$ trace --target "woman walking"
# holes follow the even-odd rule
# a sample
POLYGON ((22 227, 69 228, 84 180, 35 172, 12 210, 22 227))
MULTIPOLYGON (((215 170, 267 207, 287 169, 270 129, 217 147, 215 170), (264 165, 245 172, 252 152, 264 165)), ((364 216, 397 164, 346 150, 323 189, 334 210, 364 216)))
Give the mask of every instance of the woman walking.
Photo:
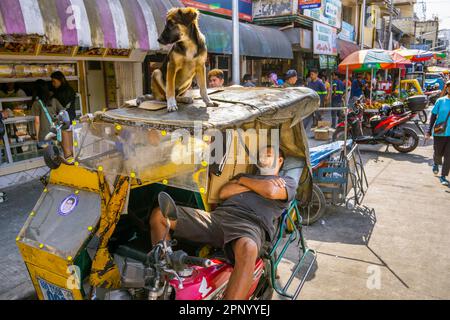
POLYGON ((442 165, 442 171, 440 179, 441 184, 448 187, 450 184, 447 178, 450 172, 450 81, 448 81, 444 89, 446 94, 445 96, 437 100, 432 112, 429 129, 426 138, 429 139, 433 134, 434 138, 434 160, 433 171, 436 175, 439 174, 439 166, 442 165))

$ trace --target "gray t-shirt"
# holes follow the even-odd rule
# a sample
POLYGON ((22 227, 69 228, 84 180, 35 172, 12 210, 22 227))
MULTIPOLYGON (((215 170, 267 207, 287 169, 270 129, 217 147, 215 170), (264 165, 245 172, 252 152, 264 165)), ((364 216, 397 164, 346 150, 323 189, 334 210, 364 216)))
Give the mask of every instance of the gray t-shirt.
MULTIPOLYGON (((289 208, 290 204, 295 198, 298 187, 295 180, 290 177, 280 177, 285 180, 288 197, 287 201, 273 200, 267 199, 252 191, 239 194, 232 197, 223 202, 217 209, 254 221, 262 226, 269 236, 270 240, 272 239, 276 230, 275 229, 274 220, 279 218, 285 210, 289 208)), ((271 180, 269 179, 280 178, 276 176, 247 175, 243 175, 243 176, 254 179, 271 180)))

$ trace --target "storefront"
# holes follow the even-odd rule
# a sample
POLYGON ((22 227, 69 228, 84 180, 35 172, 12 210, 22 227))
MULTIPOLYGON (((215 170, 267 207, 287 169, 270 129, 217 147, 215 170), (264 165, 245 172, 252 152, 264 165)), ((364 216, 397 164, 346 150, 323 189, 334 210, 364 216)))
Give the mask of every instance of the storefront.
POLYGON ((0 188, 24 182, 47 173, 43 166, 42 152, 35 139, 34 118, 31 114, 31 105, 34 81, 41 79, 50 84, 50 74, 57 70, 64 73, 70 85, 77 93, 77 115, 94 112, 108 108, 115 108, 143 93, 143 79, 142 64, 148 52, 162 50, 157 42, 158 32, 153 14, 159 15, 160 9, 165 0, 138 0, 107 2, 82 0, 77 2, 77 7, 73 8, 70 1, 15 1, 13 6, 0 1, 0 84, 15 89, 15 96, 9 94, 7 98, 0 98, 0 110, 7 110, 8 117, 5 121, 6 133, 4 137, 0 137, 0 188))
MULTIPOLYGON (((240 78, 247 73, 251 74, 261 80, 264 73, 268 69, 267 65, 286 64, 293 59, 293 54, 291 44, 285 35, 280 31, 274 28, 263 27, 245 23, 240 23, 240 37, 241 71, 240 78)), ((205 35, 209 54, 208 56, 207 69, 210 70, 216 68, 223 70, 227 85, 231 79, 232 29, 232 21, 228 19, 218 17, 205 14, 201 14, 199 21, 199 26, 201 30, 205 35)), ((152 53, 147 59, 145 68, 146 74, 145 78, 149 78, 152 71, 160 66, 163 60, 163 56, 152 53)), ((159 29, 164 24, 156 20, 159 29)), ((149 88, 148 82, 145 86, 145 91, 148 92, 149 88)))

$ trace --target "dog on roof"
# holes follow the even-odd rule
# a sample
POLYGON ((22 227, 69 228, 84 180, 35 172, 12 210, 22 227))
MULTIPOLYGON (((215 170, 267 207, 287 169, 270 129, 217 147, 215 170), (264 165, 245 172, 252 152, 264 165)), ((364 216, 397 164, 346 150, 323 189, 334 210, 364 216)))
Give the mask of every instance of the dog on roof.
POLYGON ((161 68, 154 71, 152 75, 151 83, 152 95, 138 98, 138 105, 144 101, 149 100, 167 101, 167 108, 170 113, 178 110, 177 103, 189 104, 193 103, 193 99, 185 96, 195 77, 200 90, 201 96, 207 107, 213 107, 218 106, 208 97, 207 88, 206 69, 205 65, 207 60, 207 50, 205 37, 201 32, 198 25, 199 11, 192 8, 173 8, 167 14, 165 29, 159 37, 158 42, 164 45, 174 44, 173 45, 161 68))

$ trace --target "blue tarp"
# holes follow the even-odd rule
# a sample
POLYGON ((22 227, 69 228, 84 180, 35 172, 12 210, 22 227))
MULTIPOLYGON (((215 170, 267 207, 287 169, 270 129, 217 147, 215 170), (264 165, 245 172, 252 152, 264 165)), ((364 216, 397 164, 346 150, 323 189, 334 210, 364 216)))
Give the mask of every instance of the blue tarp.
MULTIPOLYGON (((310 148, 310 152, 311 164, 313 168, 314 168, 319 165, 319 164, 322 160, 326 159, 335 153, 341 151, 344 144, 344 141, 339 141, 319 146, 318 147, 310 148)), ((352 139, 347 141, 347 146, 351 146, 353 142, 352 143, 352 139)))

